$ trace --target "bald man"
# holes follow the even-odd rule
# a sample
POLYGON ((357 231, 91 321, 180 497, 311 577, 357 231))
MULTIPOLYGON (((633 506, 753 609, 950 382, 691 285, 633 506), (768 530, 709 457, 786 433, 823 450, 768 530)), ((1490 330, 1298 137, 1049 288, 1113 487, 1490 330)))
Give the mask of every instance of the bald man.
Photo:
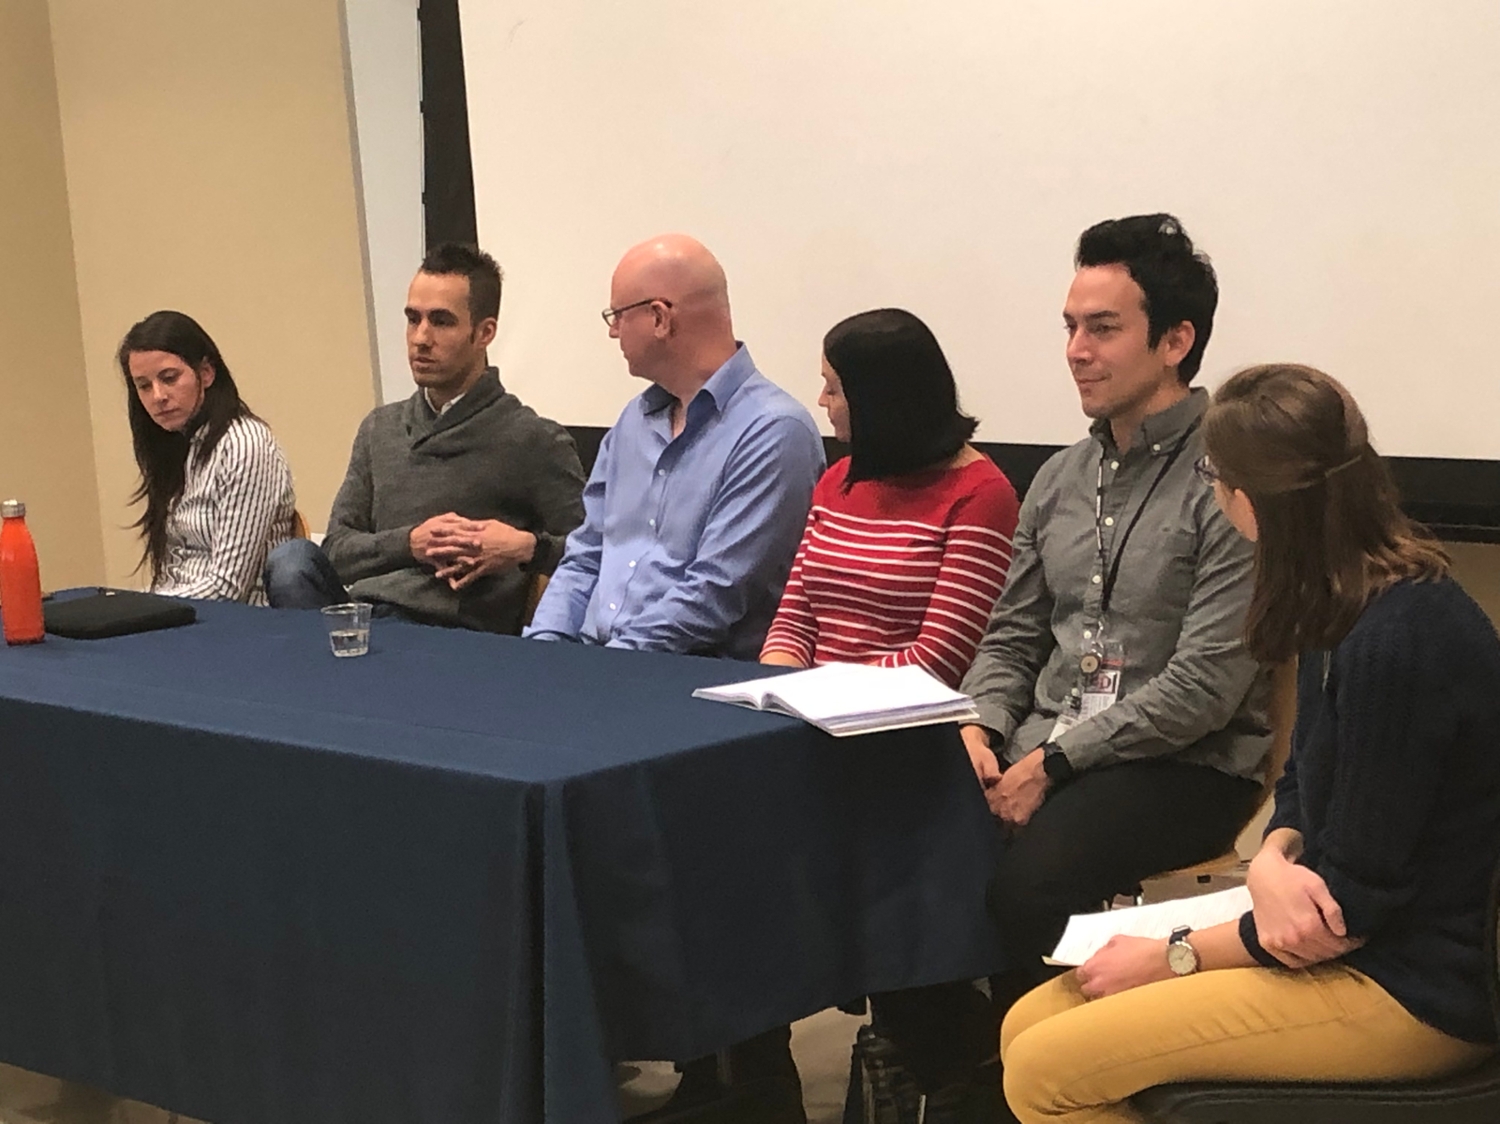
POLYGON ((825 467, 821 439, 807 410, 758 372, 747 348, 734 338, 725 272, 704 245, 684 235, 664 235, 631 248, 612 275, 611 305, 602 315, 633 376, 652 384, 628 404, 603 441, 584 495, 585 522, 568 537, 563 557, 524 636, 616 647, 756 659, 777 605, 808 513, 813 486, 825 467))

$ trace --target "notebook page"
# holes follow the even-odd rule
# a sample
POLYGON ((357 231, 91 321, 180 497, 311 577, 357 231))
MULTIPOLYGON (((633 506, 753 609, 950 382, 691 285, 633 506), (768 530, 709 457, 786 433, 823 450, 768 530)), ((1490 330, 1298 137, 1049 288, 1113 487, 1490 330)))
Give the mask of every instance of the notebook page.
POLYGON ((779 679, 770 687, 770 693, 795 713, 814 723, 868 716, 873 717, 891 713, 909 716, 930 708, 940 708, 967 701, 966 697, 943 684, 918 667, 885 668, 854 664, 831 664, 779 679))
POLYGON ((771 676, 714 687, 706 687, 695 689, 691 697, 761 709, 765 707, 767 692, 771 684, 781 677, 771 676))
POLYGON ((1210 894, 1071 917, 1060 941, 1047 961, 1057 965, 1076 966, 1085 962, 1115 935, 1137 936, 1163 940, 1181 925, 1199 929, 1237 919, 1252 907, 1248 888, 1240 886, 1210 894))

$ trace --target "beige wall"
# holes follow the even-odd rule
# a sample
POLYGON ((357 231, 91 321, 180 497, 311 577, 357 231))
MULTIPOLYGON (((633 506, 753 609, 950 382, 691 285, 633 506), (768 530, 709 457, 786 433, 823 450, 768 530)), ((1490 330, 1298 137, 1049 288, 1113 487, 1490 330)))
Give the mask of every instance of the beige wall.
POLYGON ((135 482, 122 379, 112 361, 119 339, 132 323, 157 308, 177 308, 196 317, 215 339, 247 402, 271 425, 292 463, 300 508, 315 529, 323 526, 359 421, 376 400, 339 0, 51 0, 50 9, 107 575, 114 584, 127 581, 139 553, 126 500, 135 482))
POLYGON ((28 502, 28 524, 37 542, 44 584, 49 588, 98 583, 104 577, 104 564, 70 231, 61 134, 53 70, 46 0, 5 0, 0 5, 0 338, 6 341, 7 360, 0 376, 0 492, 28 502))

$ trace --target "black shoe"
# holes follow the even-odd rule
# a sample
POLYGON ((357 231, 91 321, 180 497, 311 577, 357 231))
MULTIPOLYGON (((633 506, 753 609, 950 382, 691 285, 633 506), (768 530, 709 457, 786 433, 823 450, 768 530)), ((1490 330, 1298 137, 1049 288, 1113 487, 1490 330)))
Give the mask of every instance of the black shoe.
POLYGON ((789 1049, 789 1028, 782 1027, 727 1049, 730 1084, 721 1083, 718 1056, 708 1056, 681 1065, 682 1079, 667 1103, 652 1111, 628 1118, 627 1124, 807 1124, 798 1074, 789 1049))
POLYGON ((935 1091, 926 1098, 924 1124, 1015 1124, 1015 1118, 1005 1101, 1001 1085, 999 1064, 995 1061, 978 1068, 969 1080, 949 1085, 935 1091))
POLYGON ((745 1086, 718 1086, 713 1094, 706 1096, 696 1093, 681 1097, 676 1094, 664 1105, 652 1111, 628 1118, 627 1124, 808 1124, 800 1095, 800 1086, 794 1089, 774 1080, 745 1086))

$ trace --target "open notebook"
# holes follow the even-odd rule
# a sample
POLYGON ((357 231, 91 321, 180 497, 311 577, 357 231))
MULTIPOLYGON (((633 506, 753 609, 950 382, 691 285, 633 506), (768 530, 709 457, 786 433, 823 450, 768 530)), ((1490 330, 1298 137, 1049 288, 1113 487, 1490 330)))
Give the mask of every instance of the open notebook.
POLYGON ((803 671, 693 691, 693 697, 787 714, 802 719, 837 737, 939 723, 978 721, 971 698, 946 686, 916 666, 889 668, 854 664, 830 664, 803 671))

